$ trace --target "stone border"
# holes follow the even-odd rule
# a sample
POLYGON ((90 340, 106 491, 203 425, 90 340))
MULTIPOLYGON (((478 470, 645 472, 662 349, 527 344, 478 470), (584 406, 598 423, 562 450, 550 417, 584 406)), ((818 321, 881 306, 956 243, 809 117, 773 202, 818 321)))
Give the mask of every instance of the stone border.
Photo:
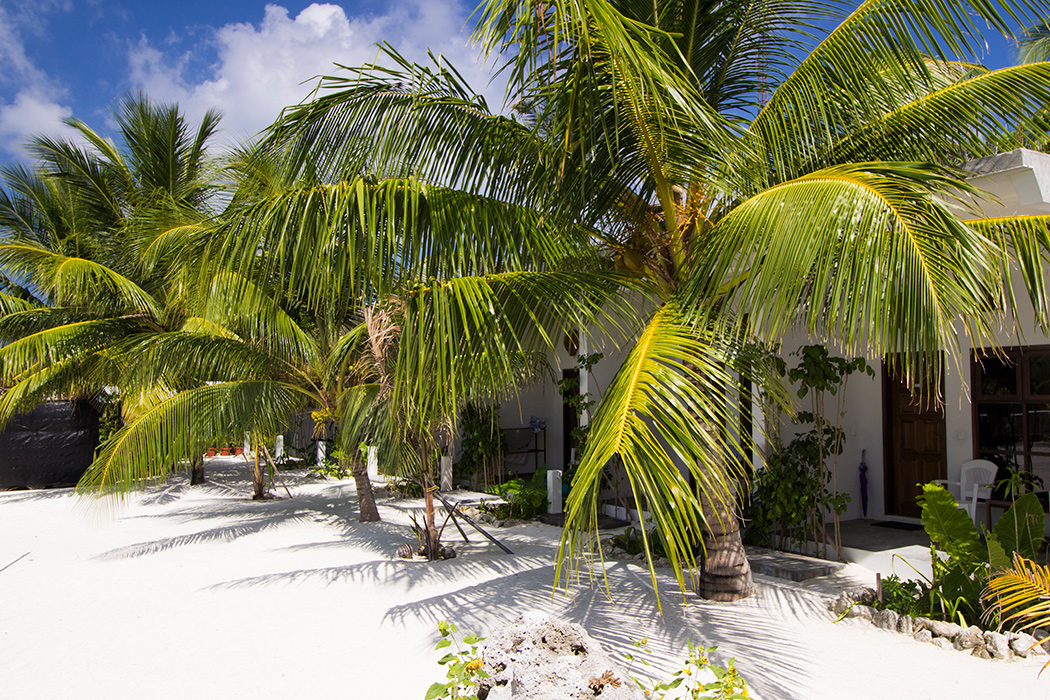
POLYGON ((857 618, 868 621, 877 628, 909 635, 917 641, 932 644, 946 650, 957 650, 979 658, 1009 661, 1014 658, 1027 658, 1047 655, 1047 651, 1037 638, 1026 633, 985 631, 976 626, 964 627, 953 623, 899 614, 892 610, 877 610, 867 604, 875 601, 875 591, 869 587, 842 593, 829 603, 829 610, 842 619, 857 618))

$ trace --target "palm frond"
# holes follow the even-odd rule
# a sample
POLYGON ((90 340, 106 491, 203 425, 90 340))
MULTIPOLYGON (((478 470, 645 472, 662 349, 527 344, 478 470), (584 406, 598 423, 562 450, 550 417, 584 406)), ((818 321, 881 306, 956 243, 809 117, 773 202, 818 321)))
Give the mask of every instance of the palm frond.
POLYGON ((888 113, 900 106, 899 86, 908 81, 933 86, 936 76, 928 60, 931 55, 938 62, 973 62, 981 56, 986 44, 981 32, 986 26, 1009 37, 1016 22, 1026 25, 1046 18, 1050 5, 1044 2, 1015 1, 954 3, 947 0, 868 0, 860 4, 842 23, 825 37, 778 88, 752 123, 749 131, 762 145, 774 170, 770 184, 787 181, 804 173, 798 167, 827 149, 827 145, 853 130, 855 125, 888 113))
POLYGON ((715 225, 701 247, 693 277, 685 293, 686 304, 699 307, 711 303, 711 291, 720 285, 733 285, 733 307, 749 313, 759 336, 770 341, 784 336, 798 323, 809 333, 836 340, 848 354, 871 356, 889 355, 898 359, 906 372, 919 372, 923 366, 939 366, 940 351, 956 347, 958 340, 954 323, 960 319, 971 338, 991 338, 996 315, 1002 308, 1002 291, 990 273, 998 263, 994 244, 957 219, 937 197, 973 190, 947 171, 928 164, 880 163, 831 167, 766 190, 736 207, 715 225))
POLYGON ((183 461, 195 459, 210 445, 229 440, 240 440, 245 433, 254 430, 268 435, 280 430, 289 416, 309 399, 297 386, 276 382, 246 381, 215 384, 181 392, 149 409, 127 424, 102 446, 95 460, 78 483, 77 491, 84 494, 126 493, 164 478, 183 461))
MULTIPOLYGON (((1015 553, 1012 568, 1001 571, 991 578, 981 596, 990 605, 989 609, 1000 617, 1002 624, 1014 623, 1019 625, 1021 630, 1050 626, 1050 567, 1038 564, 1015 553)), ((1040 672, 1050 666, 1048 661, 1040 672)))
POLYGON ((817 168, 832 163, 848 162, 855 159, 955 163, 1009 149, 1011 143, 1003 140, 1019 130, 1027 134, 1038 127, 1041 106, 1050 101, 1050 63, 1039 63, 988 71, 977 71, 974 75, 927 92, 889 112, 867 121, 833 142, 814 164, 817 168))
POLYGON ((154 318, 159 317, 161 312, 155 299, 132 280, 100 263, 87 259, 67 256, 27 243, 0 244, 0 267, 16 278, 32 280, 33 284, 46 292, 53 302, 60 305, 89 305, 142 313, 154 318))
MULTIPOLYGON (((566 526, 559 550, 558 579, 563 575, 566 563, 588 548, 588 536, 596 532, 602 471, 618 456, 639 510, 648 510, 681 587, 686 587, 681 568, 696 568, 695 550, 706 523, 697 493, 702 492, 714 502, 729 503, 733 498, 734 483, 745 476, 733 456, 742 453, 735 439, 719 429, 730 421, 731 404, 723 395, 735 383, 726 363, 732 360, 717 331, 703 335, 681 322, 680 312, 673 304, 663 307, 650 320, 600 400, 589 429, 586 445, 566 506, 566 526), (686 479, 689 474, 696 480, 695 492, 686 479)), ((650 572, 654 588, 657 584, 650 554, 650 572)), ((643 533, 649 551, 648 533, 643 533)))
POLYGON ((1004 289, 1012 313, 1016 316, 1017 306, 1011 281, 1017 267, 1035 313, 1035 320, 1044 329, 1050 328, 1050 301, 1047 294, 1047 283, 1044 264, 1050 255, 1050 215, 1036 215, 1034 216, 998 217, 967 220, 966 225, 995 243, 1000 249, 997 283, 1004 289))

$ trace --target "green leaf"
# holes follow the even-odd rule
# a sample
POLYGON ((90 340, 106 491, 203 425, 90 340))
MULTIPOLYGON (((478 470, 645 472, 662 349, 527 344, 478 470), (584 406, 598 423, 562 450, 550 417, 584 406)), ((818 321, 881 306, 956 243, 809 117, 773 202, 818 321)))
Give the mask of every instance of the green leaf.
POLYGON ((440 649, 448 647, 451 645, 451 641, 445 637, 439 641, 434 649, 440 649))
POLYGON ((463 642, 468 645, 475 644, 482 640, 482 638, 475 634, 470 634, 463 639, 463 642))
POLYGON ((922 523, 932 542, 951 556, 958 559, 965 564, 971 564, 984 560, 985 553, 981 545, 979 534, 974 524, 965 511, 961 510, 952 496, 943 486, 931 483, 922 485, 923 492, 918 500, 922 508, 922 523))
POLYGON ((1026 558, 1034 559, 1042 543, 1044 530, 1044 513, 1038 497, 1033 493, 1027 493, 1018 498, 994 526, 989 541, 993 538, 999 543, 1007 556, 1007 561, 1001 566, 992 565, 996 568, 1005 568, 1010 565, 1014 551, 1026 558))
POLYGON ((427 691, 424 700, 433 700, 436 698, 443 697, 447 688, 446 684, 434 682, 427 691))
POLYGON ((992 569, 997 571, 1009 568, 1011 564, 1011 558, 998 540, 991 536, 987 541, 989 559, 989 563, 992 569))

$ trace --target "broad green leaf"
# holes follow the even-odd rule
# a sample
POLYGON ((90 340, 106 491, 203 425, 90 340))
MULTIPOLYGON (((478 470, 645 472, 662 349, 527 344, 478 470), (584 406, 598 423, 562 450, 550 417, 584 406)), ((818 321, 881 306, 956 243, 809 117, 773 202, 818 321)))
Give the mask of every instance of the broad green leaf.
POLYGON ((965 564, 983 561, 985 555, 978 531, 966 512, 960 509, 957 502, 945 488, 937 484, 929 483, 922 486, 923 492, 919 497, 918 501, 922 508, 922 523, 931 540, 937 547, 965 564))
POLYGON ((993 537, 988 537, 987 542, 989 564, 993 570, 997 571, 1007 568, 1011 565, 1011 557, 1007 553, 1003 546, 993 537))
POLYGON ((1025 558, 1034 559, 1042 544, 1044 532, 1044 513, 1039 498, 1033 493, 1028 493, 1019 497, 1000 519, 994 525, 989 542, 989 548, 993 537, 1006 553, 1007 562, 995 568, 1004 568, 1009 566, 1015 552, 1025 558))

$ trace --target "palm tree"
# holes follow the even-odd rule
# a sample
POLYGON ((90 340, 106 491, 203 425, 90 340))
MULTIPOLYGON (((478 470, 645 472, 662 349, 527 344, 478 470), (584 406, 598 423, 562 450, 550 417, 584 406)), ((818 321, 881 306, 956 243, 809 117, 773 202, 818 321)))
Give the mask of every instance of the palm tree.
MULTIPOLYGON (((123 339, 179 326, 185 318, 186 275, 177 253, 186 254, 204 241, 201 224, 211 216, 211 199, 216 190, 210 178, 206 147, 218 124, 218 115, 210 111, 193 132, 176 107, 154 104, 141 95, 124 98, 114 114, 121 134, 121 148, 105 139, 79 120, 69 120, 87 146, 38 136, 28 144, 38 163, 34 172, 18 166, 4 169, 5 190, 0 195, 0 265, 13 297, 5 292, 4 316, 0 324, 4 384, 10 387, 0 401, 1 420, 51 397, 65 395, 96 395, 106 387, 120 388, 125 418, 130 418, 176 386, 193 378, 165 377, 158 385, 134 391, 124 383, 123 361, 109 350, 123 339)), ((194 481, 204 479, 200 459, 194 462, 194 481)))
MULTIPOLYGON (((491 0, 480 10, 475 38, 505 58, 511 100, 534 119, 518 121, 494 115, 448 65, 365 67, 344 78, 324 78, 319 97, 289 112, 272 133, 297 158, 317 165, 324 187, 285 194, 244 217, 225 254, 262 249, 281 251, 266 261, 268 273, 303 280, 299 292, 309 298, 334 285, 355 296, 431 277, 476 279, 501 269, 529 269, 538 279, 579 252, 581 236, 612 253, 617 270, 594 268, 576 283, 630 283, 631 295, 648 294, 638 338, 597 409, 569 503, 562 558, 585 546, 596 521, 600 473, 615 455, 621 459, 638 506, 648 508, 674 567, 695 565, 695 533, 708 530, 700 590, 710 597, 737 598, 752 588, 733 513, 733 485, 739 476, 730 456, 741 452, 723 396, 748 364, 742 350, 751 339, 771 346, 796 327, 839 344, 852 354, 885 355, 907 376, 940 369, 941 352, 960 358, 953 322, 961 321, 970 337, 989 339, 991 326, 1009 309, 1001 289, 1016 258, 1042 322, 1049 320, 1039 254, 1048 244, 1044 217, 963 222, 943 203, 970 192, 958 164, 1010 145, 1015 130, 1039 130, 1034 109, 1050 94, 1050 65, 1035 64, 988 71, 977 65, 981 23, 1010 36, 1012 21, 1035 25, 1047 15, 1047 3, 973 3, 959 9, 921 0, 820 5, 782 1, 709 3, 666 0, 655 3, 491 0), (319 254, 341 256, 322 267, 319 254), (558 256, 535 257, 559 244, 558 256)), ((490 298, 461 296, 449 302, 464 317, 492 311, 490 298)), ((520 324, 549 333, 553 326, 518 317, 520 324)))

